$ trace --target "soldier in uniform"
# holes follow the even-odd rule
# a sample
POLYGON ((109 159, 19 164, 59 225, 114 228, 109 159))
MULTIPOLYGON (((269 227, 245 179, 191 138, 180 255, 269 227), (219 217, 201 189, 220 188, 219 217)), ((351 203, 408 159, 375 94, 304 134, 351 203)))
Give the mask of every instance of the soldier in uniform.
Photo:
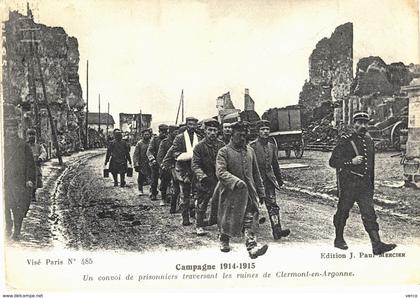
POLYGON ((120 174, 120 186, 124 188, 126 184, 125 179, 125 174, 127 171, 127 160, 131 166, 130 146, 122 139, 122 135, 121 130, 115 128, 114 133, 114 140, 109 144, 106 155, 105 166, 110 162, 109 168, 114 180, 114 186, 118 186, 118 174, 120 174))
POLYGON ((273 237, 277 240, 290 234, 290 229, 282 229, 280 219, 280 209, 276 201, 276 188, 278 191, 283 184, 278 159, 278 151, 276 146, 269 142, 270 122, 266 120, 262 120, 257 123, 259 137, 250 143, 250 146, 254 149, 257 159, 259 168, 264 185, 265 191, 265 201, 260 203, 265 203, 269 216, 271 224, 273 237))
POLYGON ((197 201, 196 224, 196 230, 198 237, 206 234, 203 228, 206 210, 217 183, 217 178, 215 172, 215 167, 216 157, 219 150, 225 144, 217 138, 219 124, 217 120, 213 119, 208 119, 203 121, 205 128, 205 138, 199 142, 193 151, 193 156, 191 166, 197 182, 197 201))
POLYGON ((31 149, 29 145, 22 139, 18 135, 18 121, 14 118, 5 118, 5 125, 4 162, 4 187, 6 234, 8 238, 13 231, 12 239, 18 240, 20 235, 22 223, 25 217, 30 205, 36 181, 36 168, 31 149))
POLYGON ((222 132, 222 136, 221 140, 225 143, 226 146, 229 142, 231 137, 232 131, 231 127, 231 123, 223 123, 222 127, 223 127, 222 132))
POLYGON ((138 171, 138 180, 137 178, 139 195, 143 195, 143 187, 146 182, 150 181, 150 177, 151 171, 146 153, 149 145, 151 136, 151 132, 150 128, 142 129, 142 139, 138 141, 135 147, 133 158, 134 168, 137 173, 138 171))
POLYGON ((221 251, 226 252, 230 251, 229 241, 230 237, 240 236, 243 230, 246 240, 245 244, 250 257, 253 259, 264 254, 268 250, 268 245, 261 246, 257 244, 256 233, 256 229, 258 224, 259 208, 259 200, 265 201, 265 191, 258 167, 257 161, 254 150, 245 143, 249 134, 249 123, 240 121, 232 124, 232 136, 229 144, 221 148, 218 153, 216 159, 216 175, 219 180, 220 192, 218 215, 218 225, 220 232, 221 251))
POLYGON ((371 137, 367 133, 367 124, 370 119, 368 114, 364 112, 356 112, 353 117, 353 126, 354 132, 350 135, 343 135, 334 149, 329 162, 330 166, 337 170, 337 182, 339 197, 336 214, 334 216, 333 221, 335 228, 335 235, 334 246, 345 251, 348 247, 343 236, 344 228, 351 209, 356 201, 359 207, 364 227, 370 237, 374 256, 378 255, 394 249, 397 245, 383 243, 380 238, 378 231, 379 227, 373 204, 374 184, 374 172, 375 152, 374 143, 371 137))
POLYGON ((159 135, 152 138, 146 153, 148 158, 151 171, 151 179, 150 196, 152 201, 157 200, 159 175, 159 165, 156 159, 161 141, 167 137, 168 131, 168 125, 164 124, 160 124, 158 128, 159 132, 159 135))
POLYGON ((47 153, 43 145, 40 144, 36 142, 36 131, 33 129, 28 129, 27 132, 27 142, 30 147, 32 151, 34 160, 36 167, 36 181, 35 186, 33 189, 33 195, 32 200, 35 201, 36 199, 36 190, 37 188, 41 188, 43 187, 41 166, 42 162, 46 161, 47 159, 47 153))
POLYGON ((195 131, 197 125, 198 119, 191 117, 186 117, 186 130, 176 136, 171 147, 168 151, 167 155, 165 159, 168 163, 175 158, 175 171, 177 179, 180 184, 180 193, 182 216, 182 224, 185 226, 191 225, 190 218, 194 216, 193 209, 193 202, 191 202, 192 193, 195 187, 195 183, 191 167, 191 162, 194 147, 198 144, 199 138, 195 131))
MULTIPOLYGON (((157 162, 159 166, 160 172, 160 176, 161 182, 159 190, 160 190, 162 199, 161 205, 165 205, 165 203, 171 203, 171 196, 168 196, 167 192, 171 185, 172 176, 171 171, 171 167, 164 167, 164 159, 169 149, 172 145, 174 139, 177 134, 178 130, 178 125, 169 125, 169 130, 168 128, 169 133, 167 137, 160 143, 157 155, 157 162)), ((176 208, 176 199, 174 208, 176 208)), ((172 210, 172 205, 171 208, 172 210)))

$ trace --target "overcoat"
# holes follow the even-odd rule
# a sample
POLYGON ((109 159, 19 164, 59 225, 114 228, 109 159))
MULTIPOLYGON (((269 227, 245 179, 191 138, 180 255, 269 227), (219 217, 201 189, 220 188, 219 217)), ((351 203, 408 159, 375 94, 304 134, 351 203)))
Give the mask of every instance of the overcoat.
POLYGON ((133 165, 135 168, 139 167, 140 169, 139 171, 145 175, 150 176, 150 168, 148 160, 146 153, 147 152, 150 141, 150 139, 146 141, 147 140, 141 139, 143 140, 138 141, 135 147, 135 149, 133 155, 133 165))
POLYGON ((258 197, 265 197, 265 191, 258 167, 254 150, 249 146, 238 149, 233 146, 232 141, 229 144, 219 150, 216 160, 216 175, 219 180, 219 192, 220 194, 218 212, 218 225, 221 233, 231 236, 240 236, 243 226, 244 216, 248 205, 258 211, 258 197), (248 186, 240 190, 237 187, 237 183, 242 180, 248 186))
POLYGON ((130 151, 130 147, 127 142, 123 140, 119 141, 115 140, 110 143, 107 150, 106 158, 106 162, 110 161, 109 169, 111 173, 127 173, 127 161, 131 163, 130 151))
POLYGON ((32 188, 26 186, 26 181, 32 181, 35 187, 36 177, 36 173, 35 164, 30 146, 23 140, 19 138, 15 140, 6 140, 4 148, 4 158, 5 162, 4 167, 4 184, 6 208, 10 208, 23 218, 28 210, 32 199, 32 188))
POLYGON ((278 160, 278 152, 277 147, 273 144, 269 142, 265 142, 257 138, 256 140, 250 143, 250 145, 254 150, 256 154, 258 164, 261 176, 265 184, 270 183, 277 189, 279 190, 281 185, 283 184, 279 165, 278 160))

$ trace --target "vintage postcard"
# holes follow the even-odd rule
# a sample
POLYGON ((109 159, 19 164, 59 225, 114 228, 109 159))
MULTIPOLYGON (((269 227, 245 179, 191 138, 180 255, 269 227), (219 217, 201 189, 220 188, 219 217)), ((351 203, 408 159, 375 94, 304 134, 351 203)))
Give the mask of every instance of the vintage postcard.
POLYGON ((49 0, 3 0, 1 4, 2 40, 1 119, 2 273, 2 297, 49 297, 134 295, 139 292, 240 291, 244 295, 273 294, 317 291, 322 298, 335 292, 351 297, 365 293, 387 297, 418 297, 420 278, 420 93, 419 4, 417 0, 346 1, 342 0, 244 1, 49 0))

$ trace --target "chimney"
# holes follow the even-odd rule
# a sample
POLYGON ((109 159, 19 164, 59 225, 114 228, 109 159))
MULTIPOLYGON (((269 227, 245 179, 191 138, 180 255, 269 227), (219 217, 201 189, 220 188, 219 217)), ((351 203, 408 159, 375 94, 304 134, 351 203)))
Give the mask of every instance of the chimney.
POLYGON ((245 88, 244 103, 244 109, 245 111, 250 110, 255 110, 254 105, 255 105, 254 100, 250 97, 249 93, 249 89, 247 88, 245 88))

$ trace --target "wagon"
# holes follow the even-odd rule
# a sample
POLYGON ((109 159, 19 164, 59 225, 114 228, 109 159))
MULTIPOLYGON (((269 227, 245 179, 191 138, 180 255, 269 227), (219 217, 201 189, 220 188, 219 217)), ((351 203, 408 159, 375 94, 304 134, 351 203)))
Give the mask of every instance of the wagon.
POLYGON ((295 157, 299 159, 302 158, 305 145, 302 135, 301 119, 300 106, 296 105, 280 108, 274 108, 270 109, 263 114, 261 118, 270 121, 270 126, 271 134, 270 132, 271 141, 277 146, 278 150, 284 151, 287 158, 290 158, 291 152, 294 151, 295 157))

